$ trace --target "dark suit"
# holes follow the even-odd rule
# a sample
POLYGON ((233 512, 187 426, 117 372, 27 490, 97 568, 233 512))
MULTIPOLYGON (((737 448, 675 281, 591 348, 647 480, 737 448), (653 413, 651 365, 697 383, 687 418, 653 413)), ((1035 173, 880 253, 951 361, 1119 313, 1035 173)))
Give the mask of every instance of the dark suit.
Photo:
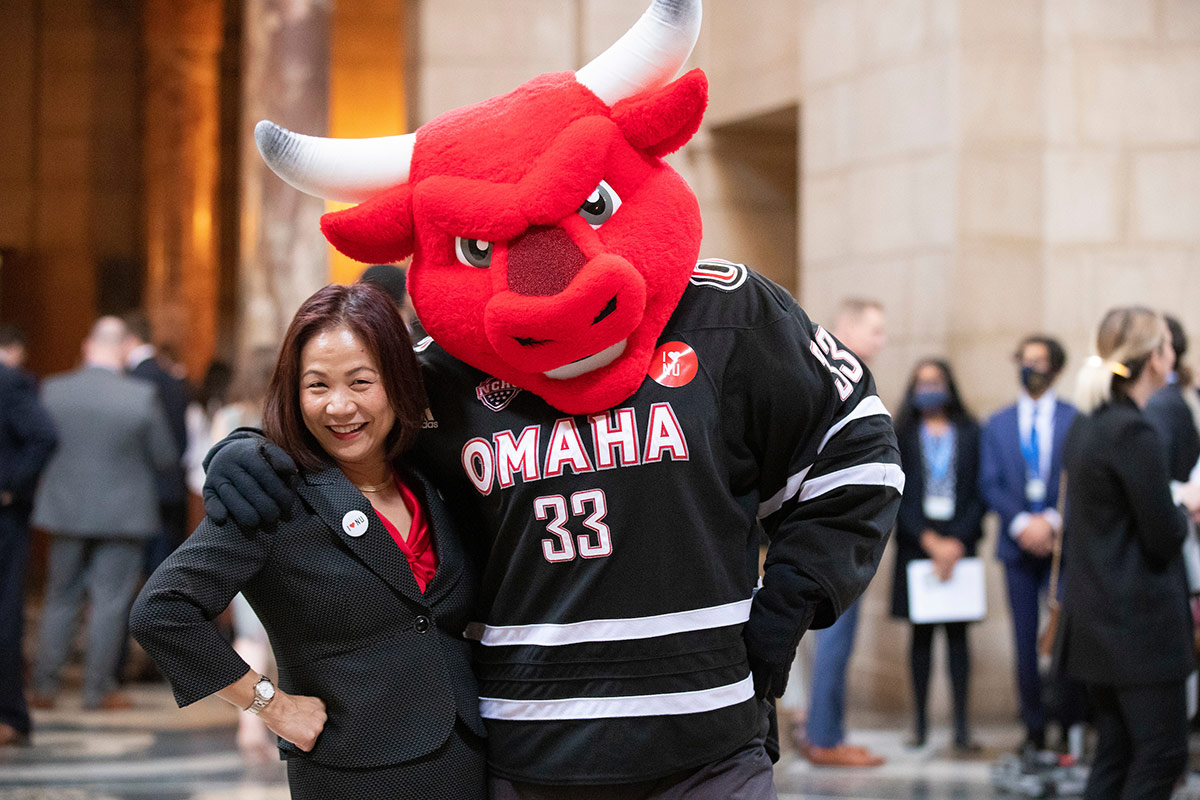
MULTIPOLYGON (((187 528, 187 491, 184 471, 180 461, 158 473, 156 485, 160 505, 161 529, 147 544, 145 566, 148 575, 185 539, 187 528)), ((129 371, 130 376, 147 381, 155 386, 158 398, 178 453, 183 454, 187 449, 187 434, 186 419, 188 396, 186 382, 165 370, 153 356, 142 360, 129 371)))
MULTIPOLYGON (((955 424, 955 446, 953 458, 955 500, 953 516, 947 520, 932 520, 925 516, 926 464, 923 456, 919 423, 897 432, 901 461, 906 477, 905 491, 902 497, 896 527, 897 552, 893 582, 892 615, 909 619, 907 565, 913 560, 929 557, 919 542, 925 530, 931 529, 944 536, 951 536, 963 543, 965 556, 974 556, 977 543, 982 536, 982 519, 985 511, 978 487, 980 427, 968 418, 955 424)), ((965 746, 969 741, 967 707, 969 679, 969 654, 966 622, 945 623, 955 720, 956 742, 965 746)), ((926 708, 932 660, 932 641, 935 625, 913 625, 910 649, 910 665, 916 714, 915 730, 919 740, 926 735, 926 708)))
MULTIPOLYGON (((313 750, 306 755, 289 743, 279 743, 286 756, 337 769, 433 764, 450 741, 484 736, 469 643, 462 637, 476 599, 474 579, 446 508, 433 486, 418 478, 408 483, 425 498, 440 564, 424 595, 420 592, 405 557, 379 521, 368 501, 335 466, 304 476, 291 517, 272 532, 245 532, 232 523, 219 527, 207 519, 155 572, 135 603, 130 629, 171 683, 180 706, 208 696, 241 678, 249 669, 211 622, 241 590, 267 629, 279 668, 279 686, 287 692, 318 697, 327 703, 328 721, 313 750), (369 522, 365 534, 353 537, 342 526, 351 511, 361 511, 369 522)), ((441 763, 437 771, 446 789, 431 788, 424 796, 464 796, 454 783, 477 775, 477 795, 484 794, 482 748, 475 763, 441 763)))
POLYGON ((23 636, 25 572, 29 553, 29 515, 36 482, 56 445, 55 426, 39 400, 34 379, 22 372, 0 364, 0 723, 9 725, 24 735, 29 732, 30 722, 23 690, 22 640, 23 636))
MULTIPOLYGON (((1018 406, 1014 404, 996 413, 988 420, 982 432, 980 454, 980 491, 988 508, 999 515, 1000 525, 995 556, 1004 564, 1013 627, 1021 717, 1031 737, 1037 739, 1043 735, 1046 722, 1042 699, 1042 683, 1038 668, 1037 642, 1040 606, 1039 595, 1047 589, 1051 567, 1051 557, 1037 558, 1022 550, 1009 531, 1018 514, 1031 510, 1026 495, 1027 466, 1021 447, 1018 406)), ((1055 405, 1052 442, 1046 484, 1045 509, 1057 506, 1061 470, 1063 445, 1076 411, 1072 405, 1059 401, 1055 405)))
POLYGON ((1175 780, 1185 767, 1187 754, 1184 681, 1195 665, 1187 583, 1180 549, 1186 533, 1186 516, 1171 500, 1167 467, 1156 432, 1132 401, 1120 394, 1113 402, 1078 420, 1069 435, 1066 453, 1069 501, 1064 546, 1072 554, 1064 573, 1063 659, 1069 674, 1087 683, 1092 691, 1101 738, 1088 792, 1089 797, 1169 797, 1175 780))
POLYGON ((1152 396, 1145 409, 1145 417, 1155 429, 1166 449, 1168 469, 1172 480, 1186 482, 1200 455, 1200 433, 1197 429, 1195 420, 1183 396, 1184 390, 1196 394, 1196 389, 1173 384, 1164 387, 1152 396))

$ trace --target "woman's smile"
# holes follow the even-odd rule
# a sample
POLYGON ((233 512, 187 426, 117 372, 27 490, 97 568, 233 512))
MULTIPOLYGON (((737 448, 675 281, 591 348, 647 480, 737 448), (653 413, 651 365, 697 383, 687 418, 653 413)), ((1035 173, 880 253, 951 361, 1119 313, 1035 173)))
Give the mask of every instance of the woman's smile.
POLYGON ((362 422, 348 425, 334 425, 326 426, 332 433, 337 438, 344 441, 352 439, 367 426, 368 422, 362 422))

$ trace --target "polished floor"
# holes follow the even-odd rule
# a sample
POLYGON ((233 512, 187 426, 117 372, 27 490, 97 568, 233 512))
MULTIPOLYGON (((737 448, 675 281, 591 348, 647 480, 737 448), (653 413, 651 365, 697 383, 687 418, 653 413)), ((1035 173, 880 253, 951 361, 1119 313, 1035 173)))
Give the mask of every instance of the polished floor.
MULTIPOLYGON (((164 685, 143 685, 131 691, 137 708, 126 712, 87 712, 80 710, 78 696, 67 692, 54 710, 35 713, 36 731, 29 746, 0 749, 0 800, 286 800, 288 795, 281 763, 245 765, 234 743, 234 711, 217 699, 202 702, 184 711, 176 710, 164 685)), ((818 768, 789 753, 776 766, 780 800, 897 800, 972 800, 1015 796, 995 791, 991 784, 991 763, 1015 745, 1020 735, 1015 727, 986 727, 976 731, 984 751, 968 761, 954 758, 945 739, 934 735, 926 748, 906 750, 899 728, 882 719, 874 727, 860 726, 852 738, 888 757, 885 766, 864 770, 818 768)), ((1200 800, 1200 777, 1193 776, 1176 795, 1176 800, 1200 800)))

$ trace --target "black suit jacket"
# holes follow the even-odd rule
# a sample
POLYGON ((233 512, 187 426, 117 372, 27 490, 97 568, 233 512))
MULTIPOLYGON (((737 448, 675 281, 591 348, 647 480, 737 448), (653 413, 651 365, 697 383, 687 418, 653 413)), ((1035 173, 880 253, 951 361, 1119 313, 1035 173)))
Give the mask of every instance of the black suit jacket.
POLYGON ((1200 455, 1200 433, 1183 396, 1184 391, 1195 392, 1195 388, 1169 384, 1160 390, 1150 399, 1145 409, 1146 418, 1156 430, 1166 451, 1168 467, 1172 480, 1186 482, 1200 455))
POLYGON ((220 634, 212 621, 241 590, 266 627, 279 668, 279 686, 287 692, 319 697, 327 703, 328 722, 308 755, 289 743, 279 743, 285 753, 340 767, 375 767, 402 763, 431 753, 448 739, 457 717, 481 737, 485 732, 478 711, 478 688, 470 666, 470 644, 462 637, 475 601, 475 581, 446 508, 433 486, 414 473, 409 483, 424 499, 433 531, 439 568, 422 595, 405 557, 362 495, 335 466, 303 475, 290 518, 273 531, 246 531, 231 523, 220 527, 207 520, 158 568, 137 599, 131 615, 131 631, 170 681, 181 707, 212 694, 242 677, 249 668, 220 634), (362 512, 368 521, 365 534, 352 537, 343 526, 349 512, 362 512))
POLYGON ((9 493, 12 498, 11 506, 28 513, 39 475, 45 466, 57 443, 55 425, 39 399, 36 384, 31 376, 19 370, 0 365, 0 494, 9 493))
POLYGON ((942 521, 930 520, 924 515, 925 478, 919 425, 898 432, 898 442, 906 483, 898 514, 896 529, 897 554, 893 576, 892 615, 907 619, 909 614, 908 598, 907 565, 912 560, 929 557, 920 546, 920 535, 927 529, 932 529, 943 535, 953 536, 963 542, 966 556, 975 556, 977 543, 983 535, 982 523, 985 507, 978 486, 981 431, 975 422, 968 420, 956 425, 955 460, 955 512, 951 519, 942 521))
POLYGON ((1063 644, 1067 670, 1072 677, 1092 683, 1115 685, 1150 684, 1184 679, 1194 668, 1192 625, 1181 548, 1186 532, 1186 517, 1171 499, 1166 461, 1157 435, 1141 411, 1127 398, 1119 395, 1114 401, 1076 419, 1068 436, 1063 461, 1068 473, 1064 549, 1063 644))
MULTIPOLYGON (((131 376, 145 380, 155 385, 158 399, 163 411, 178 453, 183 454, 187 449, 187 436, 186 417, 188 401, 188 392, 186 382, 176 377, 163 368, 153 356, 141 361, 128 372, 131 376)), ((187 493, 183 469, 180 463, 158 475, 158 493, 161 502, 178 504, 186 501, 187 493)))

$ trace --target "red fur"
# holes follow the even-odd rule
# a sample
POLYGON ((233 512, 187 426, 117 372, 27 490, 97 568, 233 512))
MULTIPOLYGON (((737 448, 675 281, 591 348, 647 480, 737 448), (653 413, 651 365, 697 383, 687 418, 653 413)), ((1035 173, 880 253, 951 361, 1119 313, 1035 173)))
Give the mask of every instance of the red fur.
POLYGON ((409 185, 401 185, 349 209, 324 214, 321 219, 321 230, 332 245, 350 258, 366 263, 384 263, 402 260, 412 253, 413 245, 412 208, 412 192, 409 185))
POLYGON ((612 118, 633 146, 653 156, 662 157, 678 150, 698 131, 707 103, 707 78, 700 69, 693 69, 672 83, 658 90, 620 101, 612 108, 612 118))
POLYGON ((659 158, 683 145, 696 132, 706 101, 706 80, 697 69, 664 88, 623 101, 610 109, 568 73, 540 76, 504 96, 440 116, 418 130, 410 182, 356 208, 325 216, 322 227, 334 245, 355 259, 377 261, 413 250, 408 287, 424 327, 447 352, 472 366, 531 391, 566 413, 591 413, 614 406, 636 391, 645 377, 657 340, 686 286, 699 251, 701 227, 698 205, 688 186, 659 158), (594 230, 576 211, 603 178, 621 198, 622 205, 606 223, 594 230), (607 366, 568 380, 547 379, 542 373, 599 352, 623 340, 628 341, 623 355, 607 366), (509 246, 535 225, 562 229, 547 239, 554 247, 524 248, 520 275, 508 276, 509 246), (455 236, 492 241, 492 262, 486 270, 462 265, 454 255, 455 236), (547 259, 565 258, 569 263, 548 265, 545 277, 531 271, 530 252, 547 259))

